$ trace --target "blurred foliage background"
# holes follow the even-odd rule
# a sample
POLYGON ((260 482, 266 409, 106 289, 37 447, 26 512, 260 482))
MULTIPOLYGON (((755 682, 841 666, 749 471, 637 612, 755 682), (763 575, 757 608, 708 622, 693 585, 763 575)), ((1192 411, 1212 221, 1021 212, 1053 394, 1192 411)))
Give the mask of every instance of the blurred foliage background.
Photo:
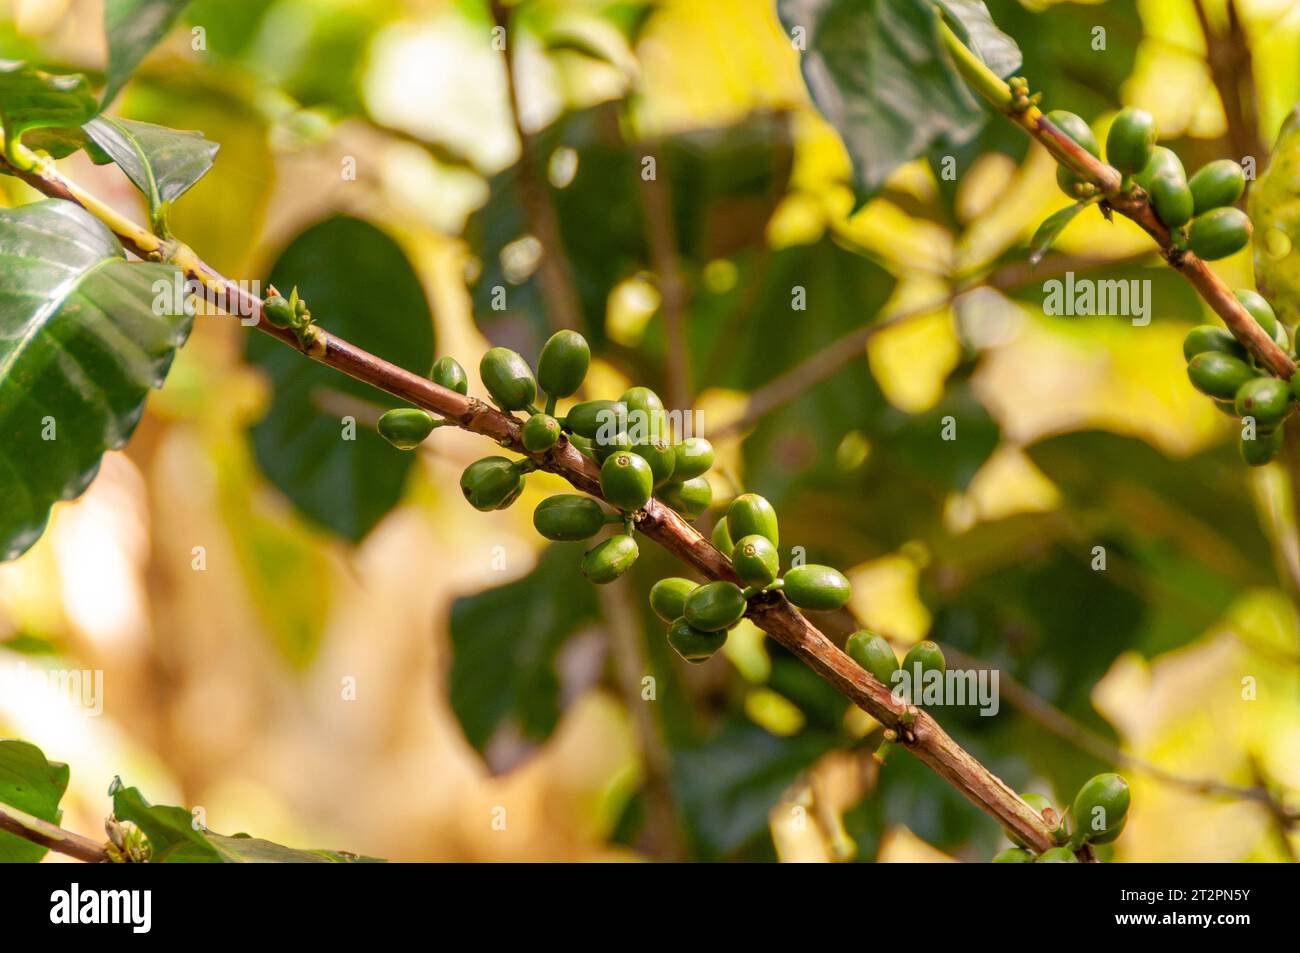
MULTIPOLYGON (((1210 779, 1278 797, 1300 790, 1300 558, 1292 483, 1282 464, 1247 473, 1231 447, 1232 424, 1186 383, 1180 340, 1209 314, 1133 225, 1082 214, 1035 273, 1025 267, 1027 237, 1062 204, 1050 159, 1008 125, 993 123, 944 180, 937 158, 902 168, 877 198, 855 211, 844 146, 808 102, 794 51, 768 0, 531 0, 515 9, 519 121, 574 278, 581 329, 594 344, 593 394, 640 382, 700 408, 724 463, 712 476, 718 501, 742 486, 770 497, 781 511, 783 543, 850 573, 857 618, 905 644, 927 637, 1000 669, 1003 705, 996 718, 945 708, 939 721, 1013 787, 1067 800, 1081 781, 1118 759, 1141 759, 1165 773, 1126 766, 1135 804, 1114 860, 1288 860, 1300 845, 1263 799, 1179 782, 1210 779), (1068 271, 1151 281, 1153 322, 1045 316, 1042 281, 1068 271), (653 222, 667 222, 685 298, 685 351, 667 344, 653 222), (838 341, 835 373, 798 375, 774 410, 748 414, 750 396, 838 341), (939 419, 958 419, 958 441, 939 443, 939 419), (951 301, 957 282, 984 278, 987 285, 951 301), (657 160, 656 189, 639 175, 645 155, 657 160), (790 310, 794 287, 806 289, 807 311, 790 310)), ((104 715, 94 719, 33 688, 0 693, 0 736, 24 737, 73 767, 65 826, 95 835, 114 774, 168 802, 203 806, 210 827, 406 860, 594 859, 982 860, 1003 842, 995 825, 904 752, 874 764, 878 727, 746 622, 707 665, 689 669, 670 652, 645 593, 674 563, 649 545, 630 579, 597 591, 578 575, 579 544, 545 545, 530 527, 531 506, 563 485, 538 473, 518 506, 493 515, 471 511, 456 488, 460 469, 490 449, 468 433, 438 431, 419 454, 398 455, 365 428, 356 443, 337 439, 341 411, 369 420, 385 399, 220 316, 203 316, 127 452, 111 454, 86 497, 58 508, 43 540, 0 572, 0 665, 104 670, 104 715)), ((537 237, 520 189, 520 148, 489 8, 479 0, 197 0, 118 100, 121 115, 202 132, 222 146, 214 169, 172 213, 173 230, 231 278, 301 285, 322 325, 416 371, 451 353, 472 372, 491 343, 534 355, 552 327, 537 276, 537 237)), ((1121 104, 1146 107, 1189 167, 1269 142, 1300 95, 1300 4, 1276 0, 1163 0, 1039 3, 989 0, 995 21, 1018 41, 1046 106, 1080 112, 1100 135, 1121 104), (1252 55, 1238 91, 1258 107, 1233 129, 1206 57, 1225 48, 1252 55)), ((104 65, 98 0, 0 0, 0 56, 96 74, 104 65)), ((76 156, 68 168, 120 208, 142 213, 126 179, 76 156)), ((1215 265, 1232 286, 1252 286, 1248 252, 1215 265)), ((7 178, 0 199, 15 205, 34 196, 7 178)))

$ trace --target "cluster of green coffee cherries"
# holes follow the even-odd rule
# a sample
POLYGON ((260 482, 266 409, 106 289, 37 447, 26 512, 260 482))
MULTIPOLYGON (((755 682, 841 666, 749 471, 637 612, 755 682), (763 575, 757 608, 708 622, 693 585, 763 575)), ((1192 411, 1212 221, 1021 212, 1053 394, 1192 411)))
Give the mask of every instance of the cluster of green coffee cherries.
MULTIPOLYGON (((1168 148, 1155 145, 1156 129, 1152 116, 1143 110, 1129 107, 1120 112, 1111 125, 1106 142, 1106 160, 1122 174, 1124 189, 1139 186, 1145 191, 1158 218, 1169 230, 1176 249, 1189 249, 1202 260, 1217 260, 1235 253, 1248 243, 1253 228, 1247 215, 1233 206, 1245 190, 1245 174, 1240 164, 1223 158, 1206 164, 1189 179, 1178 156, 1168 148)), ((1094 157, 1101 158, 1097 141, 1087 123, 1077 115, 1061 109, 1047 113, 1046 118, 1094 157)), ((1098 197, 1097 187, 1064 166, 1057 167, 1057 184, 1070 197, 1085 202, 1098 197)))
POLYGON ((1114 773, 1104 773, 1092 777, 1080 787, 1067 813, 1057 811, 1046 796, 1035 793, 1019 795, 1051 828, 1056 845, 1036 855, 1017 837, 1008 831, 1008 836, 1017 846, 1000 851, 993 859, 993 863, 1078 863, 1076 852, 1086 844, 1102 845, 1115 841, 1122 833, 1126 824, 1130 802, 1130 789, 1124 778, 1114 773))
MULTIPOLYGON (((1194 327, 1184 339, 1183 351, 1188 363, 1188 376, 1194 387, 1212 399, 1217 407, 1229 415, 1253 422, 1254 427, 1243 425, 1238 439, 1241 458, 1250 466, 1262 466, 1270 461, 1281 446, 1284 421, 1293 409, 1293 401, 1300 398, 1300 374, 1294 375, 1289 383, 1274 376, 1266 369, 1259 366, 1244 346, 1226 328, 1210 325, 1194 327)), ((1266 300, 1256 292, 1248 289, 1237 289, 1234 294, 1245 309, 1280 348, 1291 354, 1290 333, 1266 300)))
POLYGON ((793 605, 816 612, 841 609, 850 599, 850 584, 843 574, 830 566, 811 564, 792 566, 782 576, 780 567, 778 516, 770 502, 758 494, 744 493, 732 500, 725 515, 716 523, 710 538, 716 548, 729 559, 743 586, 724 580, 698 584, 686 578, 670 577, 658 581, 650 591, 650 605, 657 616, 667 624, 668 641, 687 662, 702 663, 724 645, 728 631, 744 618, 749 600, 761 592, 781 590, 793 605))
MULTIPOLYGON (((691 522, 712 506, 712 488, 705 475, 714 465, 714 447, 702 436, 673 440, 669 418, 658 395, 645 386, 631 387, 616 400, 585 400, 557 416, 557 402, 579 392, 591 361, 588 343, 579 333, 563 329, 549 338, 538 356, 536 373, 519 353, 499 346, 487 351, 480 364, 480 376, 494 403, 505 413, 527 412, 520 438, 529 453, 544 453, 564 439, 600 466, 601 496, 619 512, 608 513, 593 496, 563 493, 543 500, 534 510, 533 525, 544 538, 556 541, 590 540, 609 524, 622 528, 585 552, 580 571, 594 584, 608 584, 626 573, 639 556, 634 517, 654 497, 691 522), (536 406, 539 393, 546 395, 544 409, 536 406)), ((847 603, 850 591, 847 579, 832 567, 804 564, 779 575, 777 514, 769 502, 754 493, 736 497, 713 531, 712 542, 730 559, 745 588, 724 580, 699 585, 687 579, 662 579, 651 591, 651 606, 668 624, 671 645, 689 662, 702 662, 714 653, 745 614, 749 598, 765 590, 781 589, 794 605, 813 610, 836 610, 847 603)), ((479 511, 505 510, 522 495, 527 474, 537 468, 533 460, 490 456, 471 463, 459 483, 466 500, 479 511)), ((421 409, 401 408, 388 411, 377 421, 380 434, 399 449, 414 449, 437 427, 446 424, 421 409)), ((466 372, 452 357, 442 357, 431 368, 431 380, 462 395, 469 393, 466 372)))

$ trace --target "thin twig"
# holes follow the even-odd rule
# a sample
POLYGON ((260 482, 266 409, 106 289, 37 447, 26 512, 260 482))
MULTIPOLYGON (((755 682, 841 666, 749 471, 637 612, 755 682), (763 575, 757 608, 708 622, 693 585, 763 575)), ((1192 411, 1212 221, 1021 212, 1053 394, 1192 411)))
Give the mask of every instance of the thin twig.
POLYGON ((109 860, 105 845, 26 813, 0 802, 0 831, 4 831, 46 848, 89 863, 101 863, 109 860))
POLYGON ((919 306, 911 307, 870 324, 856 328, 837 338, 803 361, 750 393, 742 414, 713 431, 709 436, 719 440, 747 430, 769 413, 829 379, 854 360, 863 357, 867 344, 880 333, 951 306, 964 294, 982 288, 1011 290, 1067 272, 1102 267, 1121 267, 1152 257, 1150 252, 1121 259, 1103 259, 1070 255, 1054 256, 1036 268, 1026 263, 1012 263, 981 279, 959 282, 960 288, 919 306))

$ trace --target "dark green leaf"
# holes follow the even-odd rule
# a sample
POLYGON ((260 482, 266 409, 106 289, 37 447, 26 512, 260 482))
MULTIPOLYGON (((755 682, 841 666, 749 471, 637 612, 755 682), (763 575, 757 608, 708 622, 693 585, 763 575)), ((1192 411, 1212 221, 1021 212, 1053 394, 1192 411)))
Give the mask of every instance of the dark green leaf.
MULTIPOLYGON (((585 322, 584 331, 597 353, 606 347, 604 316, 610 292, 618 283, 650 268, 640 184, 641 164, 636 151, 623 140, 616 108, 606 105, 566 115, 536 135, 534 177, 546 184, 557 214, 563 243, 572 266, 585 322), (559 187, 549 181, 550 162, 560 148, 571 150, 577 163, 572 179, 559 187)), ((658 146, 658 174, 670 182, 677 246, 684 259, 703 264, 760 243, 776 197, 782 195, 793 151, 783 120, 769 115, 756 115, 732 127, 695 131, 665 138, 658 146)), ((502 252, 530 232, 519 194, 517 166, 492 177, 489 201, 467 222, 465 235, 483 267, 473 286, 476 319, 490 339, 525 353, 536 353, 550 331, 535 270, 520 276, 506 268, 502 252)), ((654 356, 653 345, 648 341, 647 355, 654 356)))
MULTIPOLYGON (((257 460, 269 479, 307 516, 350 541, 358 541, 398 502, 414 455, 395 449, 369 427, 357 425, 355 440, 345 440, 340 415, 321 410, 322 399, 332 392, 388 407, 395 399, 312 361, 265 335, 249 335, 246 352, 249 360, 267 372, 274 387, 274 400, 265 418, 251 431, 257 460)), ((387 234, 361 220, 339 215, 308 228, 282 254, 272 269, 271 282, 286 294, 296 284, 319 324, 369 352, 422 374, 432 365, 434 346, 432 317, 421 283, 401 248, 387 234)))
POLYGON ((551 732, 559 718, 559 680, 556 670, 556 656, 567 639, 599 617, 595 589, 577 572, 583 546, 565 544, 548 546, 530 574, 502 586, 456 600, 451 613, 452 666, 450 676, 450 703, 471 745, 482 753, 500 728, 508 723, 527 739, 542 740, 551 732))
POLYGON ((105 0, 105 25, 109 48, 109 56, 105 88, 102 95, 103 106, 109 105, 137 67, 177 20, 190 0, 105 0))
POLYGON ((804 30, 807 49, 802 54, 803 75, 815 104, 843 139, 853 163, 854 181, 859 203, 873 196, 897 167, 919 156, 939 141, 957 147, 979 133, 986 119, 975 99, 952 69, 938 38, 938 14, 934 6, 924 0, 778 0, 778 12, 787 31, 804 30))
POLYGON ((1057 238, 1070 222, 1086 207, 1086 203, 1076 203, 1052 214, 1039 225, 1031 239, 1029 261, 1034 267, 1040 262, 1057 238))
MULTIPOLYGON (((59 803, 68 785, 70 768, 65 764, 47 761, 41 750, 32 744, 15 740, 0 741, 0 803, 51 823, 58 824, 62 814, 59 803)), ((36 863, 46 855, 47 849, 11 834, 0 831, 0 863, 36 863)))
POLYGON ((149 201, 151 213, 155 217, 202 178, 212 166, 219 146, 205 139, 201 132, 175 130, 152 124, 101 115, 86 125, 86 132, 117 164, 149 201))
POLYGON ((128 821, 136 825, 148 840, 150 850, 149 863, 330 863, 375 862, 379 859, 332 850, 298 850, 242 834, 223 836, 201 827, 190 812, 180 807, 150 804, 136 787, 126 788, 115 784, 113 792, 113 814, 118 821, 128 821))
POLYGON ((49 201, 0 212, 0 324, 0 482, 0 556, 8 560, 22 553, 41 535, 51 504, 80 495, 97 472, 103 452, 124 445, 140 418, 149 388, 161 385, 176 350, 189 334, 190 315, 165 313, 181 304, 158 288, 173 289, 176 269, 160 264, 129 264, 117 239, 89 213, 69 202, 49 201))
POLYGON ((1019 69, 1023 60, 1021 52, 1014 40, 997 28, 983 0, 938 0, 954 27, 954 31, 964 43, 976 53, 990 69, 1000 77, 1007 78, 1019 69))
POLYGON ((76 129, 94 115, 96 104, 83 76, 74 74, 54 75, 33 68, 22 62, 0 60, 0 124, 4 128, 7 150, 19 143, 27 130, 53 130, 33 137, 27 144, 32 147, 43 149, 57 158, 70 154, 80 146, 76 129))
POLYGON ((749 722, 735 719, 728 721, 713 739, 699 746, 679 750, 674 753, 673 785, 699 852, 704 859, 719 859, 741 849, 767 830, 769 810, 805 769, 833 746, 834 736, 809 731, 790 737, 778 737, 749 722))

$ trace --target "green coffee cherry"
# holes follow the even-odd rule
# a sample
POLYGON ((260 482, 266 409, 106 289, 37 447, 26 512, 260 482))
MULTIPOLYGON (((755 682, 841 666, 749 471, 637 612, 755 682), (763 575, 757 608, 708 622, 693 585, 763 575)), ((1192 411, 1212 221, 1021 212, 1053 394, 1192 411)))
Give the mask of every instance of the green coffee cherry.
POLYGON ((644 386, 637 386, 626 390, 619 400, 627 407, 627 428, 637 442, 658 439, 668 440, 669 436, 666 418, 662 401, 654 391, 644 386))
POLYGON ((688 663, 699 664, 705 661, 724 646, 727 638, 726 629, 715 631, 704 631, 691 626, 685 618, 680 618, 670 623, 667 634, 669 643, 678 654, 688 663))
POLYGON ((1201 259, 1207 261, 1219 260, 1233 254, 1246 246, 1252 233, 1252 225, 1246 214, 1234 206, 1214 209, 1194 219, 1188 234, 1188 240, 1191 250, 1201 259))
POLYGON ((1196 355, 1188 364, 1188 375, 1193 386, 1206 395, 1225 400, 1234 399, 1237 391, 1243 384, 1256 376, 1255 371, 1241 359, 1221 353, 1211 351, 1196 355))
POLYGON ((618 433, 611 436, 599 436, 591 442, 592 447, 596 460, 603 464, 609 457, 618 452, 633 452, 633 447, 630 437, 625 433, 618 433))
POLYGON ((653 476, 650 466, 642 457, 627 451, 621 451, 607 458, 601 468, 600 481, 603 495, 608 502, 624 511, 632 512, 642 509, 651 497, 653 489, 653 476))
POLYGON ((702 476, 684 481, 670 481, 660 489, 658 495, 662 502, 691 521, 695 520, 707 510, 712 501, 712 489, 708 480, 702 476))
POLYGON ((915 645, 906 653, 902 665, 903 670, 913 678, 913 690, 919 689, 917 682, 917 666, 920 666, 920 677, 924 679, 929 671, 936 671, 942 674, 946 669, 946 663, 941 649, 934 641, 924 640, 915 645))
POLYGON ((463 472, 460 483, 463 494, 474 508, 484 512, 503 509, 511 505, 522 492, 525 483, 524 476, 515 462, 501 456, 492 456, 475 461, 463 472))
POLYGON ((1243 461, 1250 466, 1262 466, 1270 462, 1281 448, 1283 437, 1283 430, 1279 429, 1271 432, 1263 429, 1257 429, 1254 439, 1248 440, 1240 436, 1238 442, 1239 453, 1243 461))
POLYGON ((1036 862, 1041 863, 1079 863, 1078 859, 1072 851, 1067 847, 1054 847, 1045 851, 1039 855, 1036 862))
POLYGON ((1191 177, 1189 183, 1194 199, 1194 214, 1198 216, 1215 208, 1231 206, 1241 197, 1245 189, 1245 177, 1242 167, 1234 161, 1227 159, 1219 159, 1206 164, 1191 177))
POLYGON ((1148 189, 1152 203, 1159 218, 1169 229, 1177 229, 1192 220, 1194 205, 1192 194, 1186 180, 1171 171, 1166 171, 1153 178, 1148 189))
POLYGON ((884 685, 892 689, 894 685, 893 676, 899 669, 899 662, 889 642, 881 636, 868 630, 860 630, 849 637, 846 643, 846 651, 856 663, 884 685))
POLYGON ((841 573, 832 567, 810 564, 790 569, 784 576, 784 593, 791 603, 801 608, 820 611, 829 611, 841 608, 848 602, 851 591, 849 582, 841 573))
POLYGON ((715 581, 699 586, 686 597, 683 614, 687 622, 698 629, 709 632, 727 629, 738 623, 746 611, 747 603, 741 589, 732 583, 725 581, 715 581))
POLYGON ((684 440, 675 446, 675 464, 674 477, 680 480, 687 480, 704 475, 712 467, 714 460, 714 450, 710 442, 702 438, 691 437, 684 440))
MULTIPOLYGON (((1045 117, 1093 156, 1100 157, 1097 141, 1091 129, 1083 119, 1074 113, 1062 110, 1052 110, 1045 117)), ((1057 182, 1062 191, 1072 198, 1078 198, 1077 187, 1088 182, 1068 168, 1062 165, 1057 168, 1057 182)))
POLYGON ((1002 850, 993 856, 992 863, 1032 863, 1034 860, 1034 856, 1030 851, 1020 848, 1013 847, 1002 850))
POLYGON ((1090 181, 1064 165, 1058 165, 1056 171, 1056 178, 1058 186, 1062 192, 1072 199, 1078 200, 1085 197, 1091 185, 1090 181))
POLYGON ((412 408, 397 408, 385 412, 380 418, 377 424, 377 430, 391 445, 402 450, 410 450, 419 446, 435 427, 434 418, 425 411, 412 408))
POLYGON ((1290 385, 1293 397, 1300 401, 1300 370, 1290 378, 1290 385))
POLYGON ((1266 332, 1271 337, 1275 337, 1278 321, 1271 305, 1264 297, 1251 289, 1235 289, 1234 295, 1244 308, 1266 332))
POLYGON ((272 326, 279 328, 289 328, 294 322, 294 310, 289 301, 278 295, 272 295, 265 300, 262 305, 262 314, 272 326))
POLYGON ((779 557, 776 547, 765 537, 757 534, 744 537, 736 542, 731 559, 733 566, 740 577, 748 586, 761 589, 771 584, 779 575, 779 557))
POLYGON ((1149 193, 1152 181, 1158 176, 1167 172, 1173 172, 1186 181, 1186 174, 1182 163, 1175 152, 1165 147, 1155 146, 1145 167, 1134 176, 1134 181, 1149 193))
POLYGON ((434 364, 430 373, 431 380, 439 385, 462 395, 467 395, 469 383, 467 375, 460 363, 450 356, 445 356, 438 359, 434 364))
POLYGON ((1282 421, 1290 410, 1291 392, 1287 383, 1273 377, 1258 377, 1244 383, 1237 391, 1234 400, 1234 407, 1239 417, 1253 417, 1259 429, 1270 430, 1282 421))
POLYGON ((1093 836, 1088 839, 1090 843, 1100 845, 1111 843, 1118 839, 1122 835, 1127 823, 1127 815, 1117 826, 1106 832, 1093 836))
POLYGON ((684 615, 686 598, 699 586, 694 581, 679 577, 670 577, 657 581, 649 592, 649 599, 652 610, 663 621, 671 623, 684 615))
POLYGON ((1095 157, 1101 158, 1097 140, 1088 123, 1076 114, 1063 110, 1054 110, 1046 114, 1046 118, 1054 125, 1095 157))
POLYGON ((307 317, 309 313, 305 300, 298 297, 298 290, 295 285, 291 297, 295 318, 300 322, 307 317))
POLYGON ((606 400, 593 400, 580 403, 571 408, 563 422, 565 429, 589 439, 594 439, 604 429, 606 434, 620 432, 625 429, 627 407, 618 401, 606 400))
POLYGON ((593 498, 577 494, 559 494, 543 500, 534 510, 533 522, 538 533, 547 539, 555 541, 575 541, 591 538, 606 524, 605 512, 593 498))
POLYGON ((1272 338, 1279 348, 1286 352, 1290 352, 1291 346, 1291 337, 1288 328, 1279 320, 1275 326, 1274 332, 1272 338))
POLYGON ((675 474, 676 453, 673 447, 661 438, 655 438, 647 442, 631 444, 631 450, 646 460, 652 471, 654 486, 658 487, 668 482, 675 474))
POLYGON ((531 452, 543 452, 550 449, 557 443, 561 433, 561 427, 555 418, 546 413, 532 414, 522 427, 522 441, 526 449, 531 452))
POLYGON ((514 351, 503 347, 495 347, 487 350, 480 363, 480 376, 491 397, 501 409, 509 411, 526 409, 536 398, 536 382, 531 369, 521 355, 514 351))
MULTIPOLYGON (((1068 834, 1065 824, 1065 817, 1063 813, 1057 810, 1050 800, 1046 796, 1032 792, 1019 794, 1020 799, 1030 806, 1033 810, 1046 824, 1051 825, 1044 813, 1047 809, 1051 809, 1055 818, 1056 825, 1052 832, 1054 837, 1058 843, 1064 843, 1068 838, 1068 834)), ((1006 831, 1007 835, 1012 842, 1021 847, 1028 847, 1023 841, 1011 831, 1006 831)))
POLYGON ((579 452, 588 458, 593 460, 597 459, 595 451, 591 440, 576 434, 569 434, 569 441, 579 452))
MULTIPOLYGON (((723 516, 716 523, 711 533, 711 544, 725 556, 730 558, 734 549, 734 543, 730 534, 727 517, 723 516)), ((1300 388, 1300 372, 1293 380, 1293 387, 1300 388)))
POLYGON ((605 540, 586 553, 581 564, 581 571, 588 580, 596 584, 607 584, 618 578, 628 571, 639 556, 639 548, 634 538, 629 535, 618 535, 605 540))
POLYGON ((1129 107, 1122 110, 1115 118, 1108 132, 1106 144, 1106 160, 1124 175, 1132 175, 1141 171, 1150 159, 1156 136, 1154 118, 1147 112, 1137 108, 1129 107))
POLYGON ((727 517, 729 533, 734 540, 753 534, 762 535, 769 539, 774 546, 779 546, 779 535, 777 514, 771 504, 764 497, 751 493, 746 493, 735 498, 729 506, 727 517))
POLYGON ((1111 832, 1123 823, 1130 805, 1130 789, 1124 778, 1114 772, 1097 775, 1088 780, 1079 790, 1071 807, 1074 834, 1086 840, 1111 832))
POLYGON ((590 350, 586 339, 576 331, 562 330, 552 335, 543 346, 538 359, 537 381, 542 391, 553 398, 568 397, 579 390, 587 373, 590 361, 590 350))
POLYGON ((1247 360, 1248 354, 1246 349, 1226 328, 1210 325, 1201 325, 1193 328, 1187 335, 1183 344, 1183 353, 1189 361, 1198 354, 1209 352, 1216 352, 1225 354, 1243 361, 1247 360))

